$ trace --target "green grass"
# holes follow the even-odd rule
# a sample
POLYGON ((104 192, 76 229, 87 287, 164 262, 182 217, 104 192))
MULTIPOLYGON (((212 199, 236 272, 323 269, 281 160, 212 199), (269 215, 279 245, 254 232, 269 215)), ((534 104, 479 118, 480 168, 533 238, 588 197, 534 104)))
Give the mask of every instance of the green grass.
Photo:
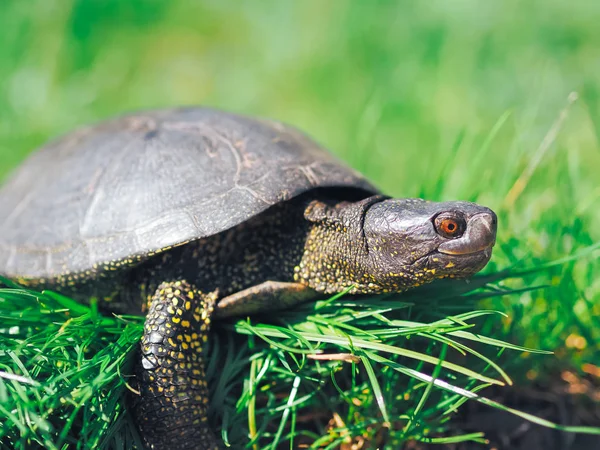
MULTIPOLYGON (((377 442, 385 432, 385 448, 398 448, 409 440, 444 443, 468 440, 486 442, 482 433, 462 434, 452 430, 450 418, 467 399, 506 410, 540 424, 561 430, 600 434, 600 428, 562 426, 505 407, 480 395, 485 386, 513 384, 503 365, 519 353, 547 355, 551 352, 528 349, 479 333, 480 323, 487 318, 497 322, 504 316, 498 311, 476 309, 481 300, 522 294, 537 287, 512 292, 501 286, 508 277, 523 275, 515 271, 475 278, 469 282, 445 282, 419 289, 398 299, 367 298, 355 302, 341 295, 280 314, 280 318, 266 322, 247 319, 220 327, 211 344, 207 371, 213 393, 212 414, 219 417, 223 440, 237 448, 296 448, 301 443, 312 443, 313 448, 336 448, 349 441, 377 442)), ((13 286, 0 291, 0 416, 4 424, 0 431, 0 444, 23 449, 34 443, 50 448, 130 448, 139 439, 126 411, 127 382, 131 377, 133 352, 143 330, 141 317, 107 317, 99 315, 94 305, 84 307, 58 294, 33 292, 13 286)))
MULTIPOLYGON (((37 145, 76 126, 132 109, 183 104, 202 104, 284 120, 307 131, 369 177, 390 195, 473 200, 493 208, 499 214, 499 237, 488 275, 525 260, 524 267, 535 267, 576 254, 599 242, 600 82, 597 76, 600 57, 600 3, 552 0, 524 2, 513 0, 483 3, 476 0, 417 2, 270 1, 246 3, 233 2, 67 1, 60 2, 4 0, 0 10, 0 179, 37 145)), ((399 348, 459 361, 461 367, 502 379, 494 363, 518 383, 539 379, 568 367, 580 373, 584 364, 596 364, 600 345, 600 267, 597 250, 559 265, 494 283, 515 294, 445 300, 437 309, 434 294, 410 293, 411 309, 397 305, 384 316, 408 322, 398 327, 371 315, 346 322, 328 316, 324 325, 310 319, 323 313, 313 309, 296 312, 282 328, 311 334, 317 325, 337 335, 341 324, 378 332, 376 338, 399 348), (458 357, 445 325, 437 322, 472 311, 497 311, 470 319, 478 334, 512 344, 553 351, 552 355, 504 351, 479 343, 473 347, 490 359, 458 357), (419 330, 414 323, 431 324, 437 332, 419 330)), ((227 352, 230 340, 252 363, 232 354, 231 379, 246 381, 215 401, 231 442, 239 442, 248 426, 265 439, 286 438, 291 426, 340 440, 345 426, 353 436, 380 437, 387 433, 381 424, 391 420, 390 439, 425 438, 447 428, 453 405, 463 397, 401 373, 389 363, 374 360, 371 347, 324 344, 323 350, 356 353, 361 363, 307 361, 297 349, 321 348, 314 342, 267 334, 255 318, 250 329, 237 323, 221 327, 217 340, 227 352), (333 417, 320 411, 336 411, 338 432, 321 428, 333 417), (378 393, 365 361, 370 361, 382 394, 378 393), (282 403, 291 392, 303 407, 282 403), (304 399, 309 386, 319 388, 317 395, 304 399), (275 342, 265 347, 257 332, 275 342), (295 351, 281 349, 292 341, 295 351)), ((54 377, 85 360, 84 345, 74 338, 64 356, 65 369, 46 366, 18 368, 18 374, 35 380, 34 385, 1 378, 0 395, 30 406, 43 416, 42 400, 58 401, 52 392, 42 394, 54 377), (11 396, 18 385, 30 390, 11 396), (38 371, 48 379, 29 377, 38 371)), ((90 312, 82 329, 90 338, 90 357, 97 348, 108 361, 122 354, 100 344, 119 337, 115 332, 140 323, 113 319, 109 326, 90 312)), ((12 301, 23 310, 19 320, 35 322, 51 316, 59 330, 66 317, 42 314, 33 297, 20 296, 12 301)), ((45 348, 42 334, 35 345, 18 350, 46 354, 63 351, 62 341, 45 348)), ((473 390, 481 383, 459 373, 448 383, 473 390)), ((452 374, 438 364, 406 366, 421 373, 452 374)), ((77 418, 73 427, 93 423, 88 439, 97 439, 104 423, 77 418)), ((111 393, 124 388, 121 377, 97 379, 111 393)), ((69 380, 66 388, 93 383, 92 370, 69 380)), ((59 412, 51 420, 59 433, 66 420, 59 412)), ((79 405, 88 394, 81 388, 73 402, 79 405)), ((342 328, 354 338, 365 338, 358 330, 342 328)), ((60 443, 56 432, 39 437, 60 443)), ((399 354, 393 364, 407 364, 406 355, 399 354)), ((18 314, 4 301, 1 312, 18 314)), ((358 313, 379 306, 356 306, 358 313)), ((29 335, 16 335, 10 339, 34 339, 29 335)))

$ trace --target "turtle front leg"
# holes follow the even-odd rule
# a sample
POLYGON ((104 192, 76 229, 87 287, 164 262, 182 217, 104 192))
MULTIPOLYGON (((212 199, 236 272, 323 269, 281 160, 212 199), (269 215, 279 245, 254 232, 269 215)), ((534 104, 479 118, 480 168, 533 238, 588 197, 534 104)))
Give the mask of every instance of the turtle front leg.
POLYGON ((146 320, 136 370, 140 395, 133 400, 133 415, 145 443, 149 449, 185 449, 212 450, 218 448, 217 440, 208 425, 207 414, 209 400, 203 358, 203 348, 208 336, 211 315, 217 296, 216 292, 203 293, 185 281, 161 283, 151 300, 146 320))

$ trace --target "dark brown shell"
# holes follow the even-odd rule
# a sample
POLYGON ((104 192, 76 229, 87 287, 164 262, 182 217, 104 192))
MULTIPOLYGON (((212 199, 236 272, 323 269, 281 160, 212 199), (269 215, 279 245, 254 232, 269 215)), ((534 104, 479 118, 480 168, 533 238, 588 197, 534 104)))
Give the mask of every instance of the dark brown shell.
POLYGON ((204 108, 181 108, 137 113, 78 130, 50 143, 31 155, 0 190, 0 273, 10 277, 47 278, 71 272, 82 272, 107 262, 125 260, 220 232, 246 220, 275 204, 316 188, 329 187, 356 188, 371 192, 377 191, 362 175, 348 167, 305 135, 293 128, 273 121, 250 118, 204 108))

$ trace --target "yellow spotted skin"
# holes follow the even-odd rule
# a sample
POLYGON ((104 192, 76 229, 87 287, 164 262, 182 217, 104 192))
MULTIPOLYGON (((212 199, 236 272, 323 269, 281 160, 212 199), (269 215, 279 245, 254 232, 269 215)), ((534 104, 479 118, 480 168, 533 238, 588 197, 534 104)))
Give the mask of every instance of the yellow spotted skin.
POLYGON ((185 280, 160 283, 150 303, 140 347, 137 380, 140 395, 132 398, 133 414, 147 447, 151 449, 218 449, 217 440, 207 424, 208 392, 202 356, 210 325, 210 319, 217 297, 216 293, 203 293, 185 280))
POLYGON ((403 291, 431 281, 438 277, 435 270, 421 264, 404 264, 400 269, 398 265, 389 262, 400 259, 400 252, 393 248, 389 249, 385 237, 375 236, 370 241, 370 247, 366 243, 364 231, 360 225, 366 211, 375 202, 385 198, 381 196, 375 196, 359 202, 342 202, 324 199, 315 200, 308 205, 304 216, 315 224, 308 230, 301 261, 294 269, 294 279, 309 286, 319 292, 331 294, 346 290, 354 294, 376 294, 403 291))

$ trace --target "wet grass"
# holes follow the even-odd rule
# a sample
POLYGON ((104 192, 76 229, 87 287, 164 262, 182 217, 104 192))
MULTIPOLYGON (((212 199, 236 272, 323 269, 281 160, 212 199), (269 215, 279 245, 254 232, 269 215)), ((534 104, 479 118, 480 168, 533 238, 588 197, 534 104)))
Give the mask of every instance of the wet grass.
MULTIPOLYGON (((492 207, 499 215, 499 238, 487 275, 512 266, 536 267, 583 252, 599 242, 600 92, 597 63, 600 59, 600 7, 588 2, 532 1, 482 4, 476 1, 424 2, 265 2, 257 3, 203 2, 61 2, 8 0, 0 3, 0 177, 4 176, 35 146, 78 125, 132 109, 182 104, 205 104, 249 114, 269 116, 295 124, 317 138, 393 196, 472 200, 492 207)), ((587 256, 494 282, 495 288, 436 301, 441 292, 418 293, 387 302, 349 306, 349 315, 326 308, 297 311, 282 324, 264 320, 225 325, 218 330, 214 349, 230 356, 232 371, 222 374, 214 402, 230 442, 239 442, 247 431, 266 442, 307 439, 323 439, 324 447, 348 438, 389 441, 391 446, 409 438, 427 440, 447 429, 452 410, 466 397, 417 375, 436 375, 455 388, 474 390, 490 381, 448 369, 449 362, 497 381, 531 382, 566 368, 581 372, 585 364, 596 365, 600 343, 600 288, 598 250, 589 250, 587 256), (524 352, 453 336, 474 326, 477 335, 519 346, 553 351, 552 355, 524 352), (364 346, 373 340, 438 359, 431 362, 364 346), (314 351, 353 353, 361 362, 307 360, 314 351), (353 345, 308 339, 326 330, 338 339, 352 337, 353 345), (453 343, 454 338, 478 352, 484 359, 453 343), (499 289, 512 295, 479 295, 499 289)), ((70 442, 83 425, 95 427, 78 443, 98 442, 99 435, 127 423, 126 415, 112 426, 85 419, 95 417, 83 388, 94 381, 93 372, 74 370, 96 360, 95 351, 114 363, 135 340, 138 320, 105 318, 33 295, 2 291, 1 322, 23 327, 16 335, 2 335, 2 370, 35 382, 0 377, 2 419, 17 419, 25 427, 10 432, 61 445, 60 433, 74 411, 56 407, 48 418, 42 405, 58 405, 55 392, 77 392, 72 403, 80 408, 62 442, 70 442), (53 428, 33 430, 28 424, 48 419, 53 428), (63 342, 56 336, 60 332, 87 333, 63 342), (46 358, 55 348, 66 366, 53 366, 54 358, 46 358), (56 377, 68 387, 47 388, 56 377), (124 329, 128 337, 114 348, 124 329)), ((112 394, 124 389, 124 379, 112 372, 97 383, 112 394)), ((100 401, 110 418, 121 410, 100 401)), ((127 447, 130 438, 116 432, 114 439, 127 447)))

